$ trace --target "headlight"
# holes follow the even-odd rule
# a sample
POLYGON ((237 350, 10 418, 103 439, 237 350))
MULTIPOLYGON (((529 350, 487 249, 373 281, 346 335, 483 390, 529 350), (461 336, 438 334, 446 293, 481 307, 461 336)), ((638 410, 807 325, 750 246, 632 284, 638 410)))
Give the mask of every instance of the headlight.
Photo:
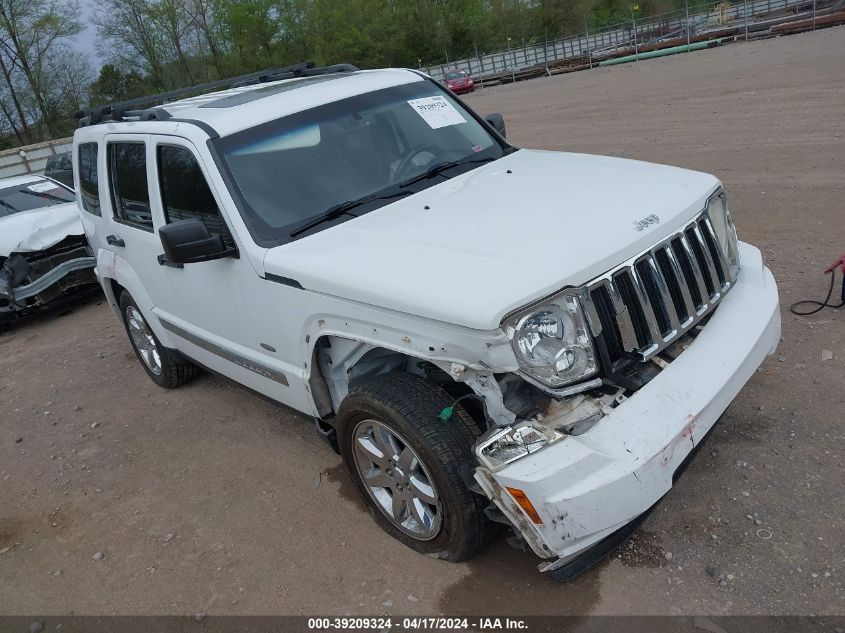
POLYGON ((516 314, 505 320, 503 327, 508 336, 523 374, 533 378, 544 386, 556 389, 581 381, 595 374, 598 368, 592 343, 578 298, 570 295, 561 294, 531 308, 516 314))
POLYGON ((505 429, 498 429, 491 432, 488 437, 481 438, 476 449, 476 454, 481 464, 490 469, 495 470, 523 457, 536 452, 551 443, 565 436, 554 430, 536 426, 529 422, 524 422, 505 429))
POLYGON ((720 190, 709 199, 708 203, 707 212, 717 240, 728 263, 729 269, 729 277, 730 281, 735 281, 740 266, 736 231, 724 190, 720 190))

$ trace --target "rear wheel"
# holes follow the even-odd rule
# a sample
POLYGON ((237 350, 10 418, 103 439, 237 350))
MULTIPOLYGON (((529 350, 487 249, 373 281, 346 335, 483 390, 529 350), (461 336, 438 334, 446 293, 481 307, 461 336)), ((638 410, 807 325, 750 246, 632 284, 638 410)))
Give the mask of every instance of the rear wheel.
POLYGON ((396 372, 383 375, 353 387, 339 409, 336 426, 342 455, 354 484, 369 507, 374 518, 384 530, 416 551, 455 561, 470 559, 490 541, 495 529, 483 512, 487 500, 469 490, 459 474, 462 466, 473 463, 472 446, 478 431, 472 419, 458 406, 448 423, 443 423, 436 415, 453 401, 442 388, 413 375, 396 372))
POLYGON ((2 312, 0 315, 0 334, 4 333, 10 328, 14 321, 15 317, 13 312, 2 312))
POLYGON ((124 290, 120 297, 120 308, 126 330, 133 348, 142 366, 150 378, 158 385, 167 388, 175 388, 193 379, 198 374, 198 368, 175 351, 162 346, 129 293, 124 290))

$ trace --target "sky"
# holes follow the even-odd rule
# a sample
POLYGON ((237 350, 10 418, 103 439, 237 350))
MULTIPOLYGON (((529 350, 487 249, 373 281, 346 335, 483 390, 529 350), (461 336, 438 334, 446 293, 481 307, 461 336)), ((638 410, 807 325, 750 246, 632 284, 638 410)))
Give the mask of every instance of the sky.
POLYGON ((89 55, 92 66, 97 73, 102 62, 96 50, 96 28, 93 23, 91 17, 93 10, 93 0, 80 0, 80 10, 83 29, 74 39, 74 45, 76 49, 89 55))

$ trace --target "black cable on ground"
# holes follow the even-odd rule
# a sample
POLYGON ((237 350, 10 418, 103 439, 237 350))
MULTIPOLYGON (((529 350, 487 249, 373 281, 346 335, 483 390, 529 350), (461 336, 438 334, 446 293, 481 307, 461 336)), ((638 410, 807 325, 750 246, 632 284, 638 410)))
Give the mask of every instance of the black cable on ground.
POLYGON ((830 303, 833 292, 836 275, 835 269, 830 271, 831 278, 828 292, 824 301, 808 300, 803 300, 793 303, 790 307, 790 311, 794 314, 801 316, 806 316, 814 314, 820 311, 826 307, 833 308, 840 308, 845 306, 845 277, 843 277, 843 289, 842 294, 843 300, 838 304, 834 304, 830 303), (803 305, 809 305, 818 306, 813 309, 806 311, 800 311, 796 308, 803 305))

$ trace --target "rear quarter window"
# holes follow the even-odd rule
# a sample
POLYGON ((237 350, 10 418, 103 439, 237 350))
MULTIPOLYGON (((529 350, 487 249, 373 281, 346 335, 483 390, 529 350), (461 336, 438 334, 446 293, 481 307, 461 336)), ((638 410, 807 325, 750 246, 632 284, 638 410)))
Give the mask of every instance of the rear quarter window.
POLYGON ((88 212, 97 216, 101 215, 100 199, 98 181, 98 143, 85 143, 78 146, 78 157, 80 188, 80 197, 83 209, 88 212))

